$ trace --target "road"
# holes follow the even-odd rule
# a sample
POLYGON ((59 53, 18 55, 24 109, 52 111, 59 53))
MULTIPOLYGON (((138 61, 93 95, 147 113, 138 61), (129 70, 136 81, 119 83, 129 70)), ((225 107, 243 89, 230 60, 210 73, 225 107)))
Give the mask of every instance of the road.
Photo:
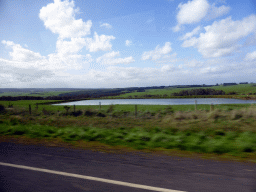
POLYGON ((105 192, 109 191, 114 192, 128 192, 156 191, 157 188, 163 189, 182 191, 195 192, 193 191, 222 192, 233 192, 237 191, 250 192, 256 192, 256 165, 233 162, 224 162, 209 160, 193 159, 182 157, 161 156, 139 153, 112 154, 100 152, 94 152, 90 150, 75 149, 60 147, 49 147, 37 145, 25 145, 7 142, 0 142, 0 191, 6 192, 27 191, 25 192, 39 191, 52 191, 56 192, 60 191, 76 191, 105 192), (21 165, 27 167, 16 167, 21 165), (125 183, 114 183, 120 181, 125 183), (142 188, 147 186, 148 189, 142 188))

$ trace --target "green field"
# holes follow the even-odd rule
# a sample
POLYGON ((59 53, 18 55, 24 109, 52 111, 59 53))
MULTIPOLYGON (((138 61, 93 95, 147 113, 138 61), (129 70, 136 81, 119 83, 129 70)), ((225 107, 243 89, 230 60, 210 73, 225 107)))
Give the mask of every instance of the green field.
MULTIPOLYGON (((206 89, 208 88, 218 90, 222 90, 227 94, 229 94, 231 92, 235 92, 237 93, 236 96, 228 96, 231 97, 240 97, 238 98, 245 97, 250 95, 252 96, 256 94, 256 86, 253 86, 256 84, 238 84, 240 85, 228 86, 219 86, 207 87, 187 88, 175 88, 155 89, 146 89, 145 92, 138 92, 126 93, 119 96, 111 97, 107 97, 110 98, 134 98, 138 97, 139 98, 144 96, 145 95, 152 95, 160 97, 171 97, 171 94, 180 92, 180 91, 193 89, 197 89, 201 88, 206 89)), ((225 96, 221 95, 219 96, 215 96, 216 97, 221 97, 225 98, 225 96)), ((208 96, 204 96, 202 97, 206 97, 208 96)), ((213 97, 213 96, 209 96, 209 97, 213 97)))
MULTIPOLYGON (((118 96, 114 96, 106 97, 104 98, 142 98, 146 95, 151 95, 155 97, 153 98, 171 98, 173 93, 177 93, 183 90, 195 89, 199 89, 201 88, 206 89, 208 88, 218 90, 223 90, 226 94, 227 95, 211 96, 195 96, 198 97, 219 97, 226 98, 224 97, 233 98, 241 98, 250 96, 251 97, 256 99, 256 95, 255 97, 256 91, 256 84, 238 84, 240 85, 229 86, 225 86, 219 85, 221 86, 205 87, 183 88, 175 88, 153 89, 146 89, 145 92, 140 92, 134 91, 136 92, 122 94, 118 96), (232 92, 234 92, 237 94, 231 95, 228 94, 232 92)), ((52 91, 44 90, 42 89, 37 91, 35 90, 31 90, 21 89, 20 91, 14 92, 2 92, 2 94, 0 89, 0 97, 3 96, 38 96, 43 97, 54 96, 58 96, 59 94, 81 92, 76 90, 72 91, 73 90, 67 91, 52 91)), ((97 90, 90 89, 92 90, 87 89, 88 90, 84 89, 86 90, 83 90, 84 94, 89 93, 95 92, 96 94, 97 90)), ((103 90, 98 90, 98 91, 102 91, 103 90)), ((125 92, 127 91, 122 91, 125 92)))
MULTIPOLYGON (((36 103, 39 103, 38 108, 39 111, 43 109, 44 107, 44 109, 56 112, 57 111, 65 111, 64 106, 60 105, 40 105, 40 103, 54 102, 58 102, 60 101, 52 100, 20 100, 18 101, 0 101, 0 104, 4 105, 7 108, 9 104, 12 104, 14 108, 21 108, 25 110, 29 110, 29 106, 30 104, 33 111, 36 107, 36 103)), ((155 112, 162 111, 171 106, 171 108, 175 111, 194 111, 196 106, 192 105, 137 105, 137 110, 143 112, 155 112)), ((215 110, 216 109, 225 110, 229 110, 245 108, 252 106, 251 104, 221 104, 219 105, 214 105, 215 110)), ((114 105, 113 108, 114 111, 123 111, 134 112, 135 110, 135 105, 114 105)), ((81 106, 77 105, 74 109, 81 110, 95 109, 99 110, 100 109, 99 105, 85 106, 81 106)), ((198 106, 197 104, 197 110, 202 110, 209 111, 210 109, 210 105, 203 104, 199 104, 198 106)), ((102 111, 106 111, 109 107, 109 105, 101 105, 101 109, 102 111)), ((73 105, 71 105, 71 110, 73 110, 73 105)))
POLYGON ((3 96, 28 96, 43 97, 54 96, 58 96, 60 94, 73 92, 77 92, 75 91, 50 91, 48 92, 8 92, 0 93, 0 97, 3 96))
POLYGON ((0 104, 6 107, 0 113, 0 135, 5 136, 12 136, 34 138, 60 139, 66 142, 97 142, 111 146, 119 146, 130 147, 139 150, 178 150, 196 153, 223 155, 228 155, 230 159, 240 157, 244 159, 249 158, 256 163, 256 106, 236 104, 228 105, 216 105, 210 111, 210 105, 198 105, 196 111, 194 105, 177 105, 173 106, 153 105, 137 105, 137 115, 135 115, 134 105, 119 105, 101 106, 101 110, 98 106, 76 106, 75 111, 71 105, 68 112, 63 106, 41 105, 35 110, 35 103, 41 103, 46 101, 17 101, 11 102, 14 108, 7 108, 10 102, 1 101, 0 104), (28 107, 29 104, 33 107, 30 115, 28 107))

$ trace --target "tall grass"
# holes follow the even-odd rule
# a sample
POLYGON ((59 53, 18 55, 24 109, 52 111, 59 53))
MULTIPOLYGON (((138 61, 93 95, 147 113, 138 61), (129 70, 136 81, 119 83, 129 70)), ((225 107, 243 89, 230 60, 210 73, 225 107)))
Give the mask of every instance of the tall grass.
POLYGON ((225 105, 221 107, 216 107, 213 111, 201 109, 193 110, 188 107, 186 111, 176 109, 183 109, 172 106, 166 106, 161 108, 152 106, 144 110, 138 106, 139 111, 136 118, 134 114, 134 106, 132 106, 133 110, 128 110, 131 106, 121 109, 116 106, 106 106, 100 109, 91 107, 83 108, 76 107, 76 112, 72 109, 67 113, 62 105, 60 111, 56 111, 55 106, 45 107, 43 111, 37 110, 32 110, 31 116, 28 111, 21 106, 16 108, 10 109, 4 107, 4 112, 0 114, 0 135, 23 135, 33 138, 60 138, 66 141, 77 141, 81 140, 90 141, 97 141, 111 145, 123 145, 132 147, 138 149, 149 149, 161 147, 167 149, 177 149, 202 153, 214 153, 218 154, 229 153, 256 153, 256 108, 252 105, 244 107, 246 105, 225 105))

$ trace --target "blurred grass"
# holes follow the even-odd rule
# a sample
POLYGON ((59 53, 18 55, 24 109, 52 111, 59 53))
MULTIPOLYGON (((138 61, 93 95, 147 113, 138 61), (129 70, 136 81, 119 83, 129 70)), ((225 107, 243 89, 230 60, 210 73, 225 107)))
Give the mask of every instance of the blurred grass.
MULTIPOLYGON (((39 109, 35 110, 35 103, 44 101, 16 101, 12 103, 14 108, 5 109, 0 112, 0 135, 9 135, 26 136, 32 138, 58 138, 67 142, 74 141, 98 141, 110 145, 119 145, 128 146, 137 149, 152 149, 156 148, 175 149, 200 153, 229 154, 237 155, 247 153, 256 154, 256 109, 255 105, 240 104, 232 104, 216 105, 214 110, 210 111, 210 105, 198 105, 196 112, 193 105, 168 106, 158 105, 138 105, 138 113, 136 118, 134 114, 134 105, 128 105, 102 106, 101 111, 98 106, 76 106, 76 113, 73 112, 73 105, 67 113, 63 106, 43 105, 39 105, 39 109), (28 104, 32 104, 32 114, 28 114, 28 104)), ((6 108, 9 102, 0 102, 6 108)))

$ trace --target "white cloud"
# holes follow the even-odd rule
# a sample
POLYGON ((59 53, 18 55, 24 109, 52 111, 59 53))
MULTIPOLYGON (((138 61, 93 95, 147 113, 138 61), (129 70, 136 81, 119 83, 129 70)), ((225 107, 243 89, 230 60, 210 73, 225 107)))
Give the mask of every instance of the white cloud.
POLYGON ((209 20, 214 19, 218 17, 222 16, 228 13, 231 9, 230 7, 223 5, 219 7, 217 7, 216 8, 215 3, 213 3, 210 8, 208 13, 206 17, 209 20))
POLYGON ((44 57, 39 54, 41 53, 36 53, 27 49, 23 48, 22 46, 18 44, 13 44, 15 43, 11 41, 7 41, 3 40, 2 43, 6 45, 8 47, 12 49, 12 52, 9 53, 12 59, 12 60, 16 61, 25 62, 33 62, 35 61, 44 59, 44 57))
POLYGON ((206 33, 200 33, 200 36, 197 38, 193 37, 189 39, 185 40, 182 46, 184 47, 188 47, 192 46, 198 49, 199 52, 205 57, 219 57, 226 56, 232 54, 242 46, 238 43, 241 39, 251 34, 256 32, 256 15, 252 15, 240 20, 234 21, 229 17, 220 21, 216 21, 211 25, 204 27, 206 33))
POLYGON ((128 40, 126 40, 125 43, 126 46, 131 46, 132 45, 132 41, 128 40))
POLYGON ((195 37, 191 37, 193 38, 188 39, 183 42, 182 47, 193 47, 191 46, 195 47, 197 45, 198 41, 199 40, 195 37))
POLYGON ((156 63, 160 64, 161 63, 174 63, 178 62, 177 55, 177 53, 174 53, 170 55, 169 54, 165 55, 163 55, 161 59, 156 61, 156 63))
POLYGON ((124 58, 114 58, 121 55, 120 54, 118 50, 118 52, 112 51, 112 52, 104 54, 103 56, 97 58, 96 61, 98 63, 105 65, 110 65, 125 64, 129 64, 135 61, 132 56, 124 58))
POLYGON ((181 3, 178 5, 179 11, 177 15, 177 16, 178 25, 172 29, 174 30, 172 31, 176 32, 180 30, 180 26, 184 24, 189 24, 196 23, 202 20, 206 15, 210 6, 207 0, 193 0, 188 2, 184 4, 181 3))
POLYGON ((58 53, 63 55, 77 53, 86 45, 86 41, 85 38, 71 38, 71 40, 70 41, 66 41, 61 39, 57 40, 56 44, 56 48, 58 53))
POLYGON ((149 60, 149 59, 153 60, 157 60, 161 58, 162 56, 167 54, 171 52, 172 51, 171 44, 170 42, 166 42, 164 46, 161 48, 160 49, 159 45, 155 48, 156 49, 151 51, 145 52, 144 52, 141 59, 144 60, 149 60))
POLYGON ((226 14, 230 11, 230 7, 223 5, 219 7, 216 7, 214 2, 211 6, 207 0, 191 0, 184 4, 180 3, 178 6, 179 11, 177 15, 177 20, 178 24, 174 27, 171 29, 175 32, 177 32, 181 30, 181 26, 185 24, 191 24, 200 22, 204 18, 208 20, 214 19, 218 17, 222 16, 226 14))
POLYGON ((256 51, 249 53, 246 54, 245 59, 247 61, 252 61, 256 59, 256 51))
POLYGON ((100 37, 95 31, 94 35, 94 39, 90 38, 87 38, 86 40, 86 44, 87 50, 88 48, 90 52, 105 51, 111 50, 112 46, 112 43, 111 45, 110 41, 115 39, 115 37, 113 36, 101 35, 100 37))
POLYGON ((184 36, 179 39, 181 40, 185 40, 192 37, 193 36, 198 34, 201 29, 201 27, 199 26, 197 27, 190 32, 185 34, 184 36))
POLYGON ((49 54, 48 57, 48 63, 51 64, 51 69, 54 70, 63 70, 74 69, 78 70, 83 68, 85 70, 89 68, 90 64, 93 60, 90 54, 84 55, 75 54, 67 55, 57 54, 59 53, 55 54, 49 54))
POLYGON ((104 23, 99 26, 101 27, 106 27, 107 29, 111 29, 113 27, 111 25, 107 23, 104 23))
POLYGON ((36 68, 38 70, 51 70, 55 72, 59 70, 74 69, 89 68, 90 63, 92 62, 92 58, 89 54, 85 55, 86 56, 77 54, 74 52, 69 52, 65 49, 57 50, 61 52, 50 54, 47 56, 41 56, 40 53, 36 53, 30 50, 23 48, 21 45, 13 43, 12 41, 3 41, 1 42, 12 49, 10 52, 11 59, 6 61, 5 63, 8 61, 8 63, 9 67, 13 67, 21 69, 26 69, 28 70, 36 68))
POLYGON ((0 75, 1 85, 6 84, 7 87, 11 85, 13 86, 17 86, 17 83, 22 82, 26 82, 40 80, 54 76, 54 74, 51 70, 47 69, 43 69, 43 67, 41 66, 37 67, 37 63, 33 62, 30 62, 12 61, 0 58, 0 75))
POLYGON ((74 9, 74 1, 69 2, 69 0, 59 1, 61 0, 54 0, 54 3, 51 3, 41 9, 39 15, 40 19, 43 21, 46 28, 51 30, 52 33, 58 34, 60 39, 69 38, 76 38, 88 35, 90 34, 90 30, 92 25, 92 23, 89 19, 87 22, 83 22, 82 19, 75 19, 75 15, 78 11, 78 9, 74 9))

